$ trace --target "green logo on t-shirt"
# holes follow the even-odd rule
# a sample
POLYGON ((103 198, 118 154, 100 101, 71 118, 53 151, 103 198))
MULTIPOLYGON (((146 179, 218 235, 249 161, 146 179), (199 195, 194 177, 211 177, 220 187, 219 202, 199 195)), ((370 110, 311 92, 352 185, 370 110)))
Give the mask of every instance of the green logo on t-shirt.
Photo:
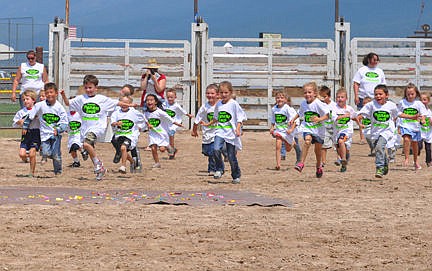
POLYGON ((362 124, 366 126, 370 125, 371 124, 371 120, 367 118, 363 118, 362 120, 362 124))
POLYGON ((377 111, 373 113, 373 117, 374 117, 376 121, 381 122, 385 122, 389 120, 390 118, 390 114, 386 111, 377 111))
POLYGON ((231 114, 229 114, 229 113, 225 111, 220 111, 222 112, 219 112, 218 116, 218 120, 220 123, 224 123, 229 122, 232 118, 231 114))
POLYGON ((209 122, 213 120, 214 116, 214 112, 209 113, 207 115, 207 119, 209 122))
POLYGON ((409 115, 409 116, 413 116, 417 114, 418 114, 418 110, 414 108, 405 108, 403 111, 403 113, 409 115))
POLYGON ((100 110, 101 110, 99 105, 95 103, 87 103, 82 106, 82 108, 83 112, 87 114, 96 114, 100 112, 100 110))
POLYGON ((122 123, 121 127, 119 128, 122 130, 129 130, 133 128, 134 126, 134 122, 128 119, 123 119, 119 121, 123 122, 122 123))
POLYGON ((319 117, 319 114, 316 112, 310 111, 308 111, 304 113, 304 117, 306 122, 312 122, 312 117, 319 117))
POLYGON ((48 124, 50 125, 53 124, 57 123, 60 119, 61 118, 57 115, 52 113, 46 113, 42 115, 42 119, 48 124))
POLYGON ((151 126, 152 124, 153 128, 154 128, 159 126, 161 122, 160 119, 154 118, 150 118, 148 121, 151 126))
POLYGON ((352 118, 348 117, 343 117, 345 118, 341 118, 337 120, 337 123, 341 125, 343 125, 347 124, 350 120, 352 118))
POLYGON ((176 114, 175 111, 169 109, 165 109, 166 113, 171 117, 173 117, 171 118, 175 117, 176 114))
POLYGON ((376 78, 380 77, 379 76, 376 72, 367 72, 365 75, 366 77, 375 79, 376 78))
POLYGON ((28 69, 26 72, 27 74, 32 75, 37 75, 39 72, 39 70, 35 69, 28 69))
POLYGON ((277 124, 281 123, 285 123, 287 120, 287 116, 283 114, 275 114, 275 121, 277 124))
POLYGON ((81 122, 77 121, 70 121, 69 123, 69 127, 71 131, 75 131, 79 130, 81 126, 81 122))

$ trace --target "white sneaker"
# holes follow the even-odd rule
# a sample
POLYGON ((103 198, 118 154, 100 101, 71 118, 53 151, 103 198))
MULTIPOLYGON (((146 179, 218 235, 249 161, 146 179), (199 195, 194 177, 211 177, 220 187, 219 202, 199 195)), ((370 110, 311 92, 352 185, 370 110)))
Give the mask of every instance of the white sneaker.
POLYGON ((96 173, 96 179, 97 181, 101 181, 105 174, 107 170, 102 166, 96 173))
POLYGON ((240 184, 240 178, 236 178, 232 180, 232 184, 240 184))
POLYGON ((123 174, 126 174, 126 167, 124 166, 120 166, 118 171, 123 174))
POLYGON ((161 164, 159 163, 155 163, 152 167, 153 169, 157 169, 161 168, 161 164))
POLYGON ((216 171, 213 176, 215 180, 216 179, 220 179, 222 175, 222 172, 220 171, 216 171))

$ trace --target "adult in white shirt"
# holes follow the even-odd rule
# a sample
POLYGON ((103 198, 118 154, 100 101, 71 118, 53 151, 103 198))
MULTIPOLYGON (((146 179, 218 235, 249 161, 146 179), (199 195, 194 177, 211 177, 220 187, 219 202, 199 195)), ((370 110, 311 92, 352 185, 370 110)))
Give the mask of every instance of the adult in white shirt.
POLYGON ((374 89, 377 85, 381 84, 386 85, 385 76, 383 70, 377 67, 379 60, 379 56, 375 53, 371 52, 363 58, 362 62, 364 66, 359 69, 354 76, 353 81, 353 86, 355 98, 355 103, 359 111, 363 106, 363 99, 367 97, 374 98, 374 89))
POLYGON ((36 54, 34 50, 29 50, 26 55, 28 61, 21 64, 17 71, 13 84, 12 89, 12 94, 11 99, 14 103, 17 99, 16 90, 21 81, 21 88, 18 97, 21 109, 23 106, 23 102, 21 99, 21 95, 24 91, 29 90, 34 90, 39 96, 39 91, 44 88, 44 84, 48 82, 48 77, 46 69, 43 64, 36 62, 36 54))

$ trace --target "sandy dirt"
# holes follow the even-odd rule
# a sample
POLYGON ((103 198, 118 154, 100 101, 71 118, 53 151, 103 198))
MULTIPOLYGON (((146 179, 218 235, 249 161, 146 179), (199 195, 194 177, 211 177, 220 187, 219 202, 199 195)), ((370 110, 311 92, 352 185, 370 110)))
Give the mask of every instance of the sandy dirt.
MULTIPOLYGON (((293 169, 295 158, 294 152, 289 154, 280 171, 275 171, 274 141, 267 132, 245 132, 243 139, 244 150, 238 154, 242 175, 241 185, 233 185, 228 171, 219 183, 212 183, 206 172, 206 158, 202 156, 200 139, 192 138, 186 130, 175 135, 179 152, 175 160, 168 160, 165 153, 161 155, 162 170, 151 170, 152 160, 150 152, 141 150, 145 169, 142 173, 123 176, 115 172, 119 166, 112 163, 113 149, 109 144, 98 144, 97 149, 110 171, 102 182, 95 182, 90 161, 84 162, 82 168, 67 168, 71 161, 63 143, 64 174, 54 179, 51 164, 37 165, 37 178, 30 179, 16 176, 28 172, 28 165, 18 161, 18 142, 14 139, 0 139, 1 159, 0 186, 50 187, 98 190, 186 191, 219 190, 246 191, 289 201, 292 207, 270 207, 229 205, 184 206, 162 205, 147 205, 136 202, 116 202, 97 204, 86 203, 53 205, 10 203, 0 203, 0 270, 310 270, 432 270, 432 185, 431 168, 426 167, 416 172, 411 168, 402 168, 400 150, 388 176, 381 180, 375 179, 373 158, 367 157, 368 147, 357 143, 357 134, 352 149, 352 158, 346 173, 340 173, 333 162, 337 157, 333 151, 329 152, 323 178, 315 179, 314 158, 310 152, 304 171, 300 174, 293 169)), ((140 147, 148 141, 144 133, 140 139, 140 147)))

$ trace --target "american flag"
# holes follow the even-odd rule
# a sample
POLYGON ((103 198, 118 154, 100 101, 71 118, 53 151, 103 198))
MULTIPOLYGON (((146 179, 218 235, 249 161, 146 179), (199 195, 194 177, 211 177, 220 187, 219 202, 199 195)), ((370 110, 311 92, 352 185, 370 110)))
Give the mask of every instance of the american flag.
POLYGON ((77 36, 77 27, 75 26, 70 26, 69 29, 69 38, 76 38, 77 36))

